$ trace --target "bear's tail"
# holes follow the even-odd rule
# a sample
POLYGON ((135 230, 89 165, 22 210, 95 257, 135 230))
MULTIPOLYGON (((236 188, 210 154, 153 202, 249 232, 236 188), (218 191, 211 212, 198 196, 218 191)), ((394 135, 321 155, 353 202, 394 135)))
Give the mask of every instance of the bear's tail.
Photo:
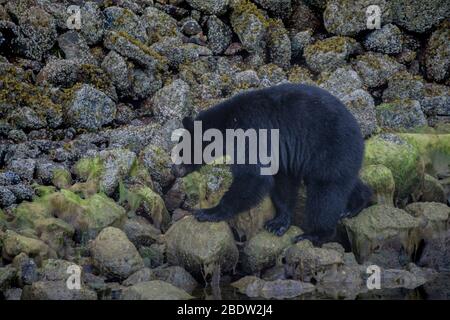
POLYGON ((365 184, 358 178, 358 179, 349 198, 347 205, 347 211, 344 216, 347 218, 350 218, 355 216, 365 208, 371 204, 371 200, 373 192, 369 186, 365 184))

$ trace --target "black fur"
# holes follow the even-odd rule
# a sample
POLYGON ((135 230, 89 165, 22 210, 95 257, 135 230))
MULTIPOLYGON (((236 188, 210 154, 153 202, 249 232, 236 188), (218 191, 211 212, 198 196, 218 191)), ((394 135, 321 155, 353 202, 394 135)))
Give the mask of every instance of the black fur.
MULTIPOLYGON (((234 181, 218 205, 212 208, 197 210, 194 215, 201 221, 217 221, 227 219, 258 204, 263 197, 269 193, 277 212, 276 217, 265 225, 268 230, 278 235, 282 235, 290 225, 300 183, 303 179, 307 189, 306 215, 307 219, 306 232, 295 240, 309 239, 316 243, 322 243, 332 238, 338 221, 341 217, 355 215, 366 206, 371 196, 371 190, 359 180, 358 175, 363 159, 364 141, 356 120, 340 101, 326 91, 317 87, 305 85, 284 84, 273 87, 250 91, 235 96, 199 114, 195 120, 202 120, 203 130, 215 128, 224 133, 226 128, 259 129, 280 129, 280 165, 278 173, 273 176, 260 176, 261 164, 231 165, 234 181)), ((185 119, 183 123, 188 130, 192 131, 192 120, 185 119)), ((185 165, 186 173, 198 168, 185 165)))

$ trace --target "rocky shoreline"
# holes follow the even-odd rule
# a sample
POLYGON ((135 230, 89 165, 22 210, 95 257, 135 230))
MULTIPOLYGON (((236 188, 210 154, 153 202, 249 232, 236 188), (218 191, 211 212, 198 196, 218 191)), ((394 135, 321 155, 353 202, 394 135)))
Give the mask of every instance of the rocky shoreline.
POLYGON ((239 298, 287 299, 312 297, 344 299, 377 298, 380 291, 367 289, 370 265, 379 266, 382 288, 388 292, 384 297, 403 295, 406 289, 422 288, 429 298, 448 298, 450 288, 444 286, 450 267, 450 1, 434 0, 424 3, 408 0, 251 0, 114 0, 96 1, 0 0, 0 299, 181 299, 208 298, 198 292, 208 290, 213 298, 221 298, 224 287, 237 293, 239 298), (306 240, 293 245, 291 239, 301 233, 304 191, 300 191, 294 224, 282 238, 264 231, 263 224, 275 214, 270 199, 226 223, 198 223, 190 214, 191 209, 215 205, 232 180, 227 167, 214 164, 179 180, 170 171, 171 132, 180 126, 181 120, 245 90, 275 85, 284 82, 313 84, 326 89, 343 101, 357 119, 367 143, 361 178, 374 189, 374 204, 352 219, 342 220, 337 241, 316 248, 306 240), (381 13, 381 29, 367 30, 366 7, 377 4, 381 13), (82 19, 78 29, 69 24, 77 11, 82 19), (79 272, 80 289, 69 289, 69 284, 79 272), (67 12, 72 4, 78 10, 67 12))

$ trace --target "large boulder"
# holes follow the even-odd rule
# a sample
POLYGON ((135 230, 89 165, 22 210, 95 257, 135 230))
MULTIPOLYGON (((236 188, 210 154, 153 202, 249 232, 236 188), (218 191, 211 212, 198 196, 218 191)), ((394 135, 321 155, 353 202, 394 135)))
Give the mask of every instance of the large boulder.
POLYGON ((376 111, 378 123, 382 128, 395 130, 408 129, 412 129, 427 126, 427 120, 422 110, 419 102, 415 100, 395 100, 389 103, 384 103, 377 106, 376 111))
POLYGON ((87 288, 83 287, 79 290, 72 290, 68 289, 66 281, 38 281, 29 286, 26 286, 23 291, 21 299, 26 300, 97 300, 97 294, 93 291, 87 288))
POLYGON ((231 231, 226 222, 215 223, 207 222, 198 222, 192 215, 175 222, 165 235, 165 239, 167 247, 167 259, 170 264, 182 266, 188 271, 195 274, 212 274, 218 266, 222 272, 227 272, 231 270, 235 267, 238 260, 238 251, 231 231))
POLYGON ((367 50, 379 52, 387 54, 397 54, 402 52, 403 46, 403 35, 400 29, 396 25, 392 24, 387 24, 380 29, 372 31, 366 38, 364 41, 364 45, 367 50))
POLYGON ((10 260, 21 253, 24 253, 31 257, 32 257, 39 261, 46 260, 44 259, 55 257, 56 253, 46 244, 41 240, 21 235, 11 230, 7 230, 4 235, 2 240, 3 244, 2 254, 5 259, 10 260))
POLYGON ((122 279, 126 278, 138 270, 144 267, 143 261, 136 248, 128 239, 125 233, 119 229, 111 227, 109 227, 102 230, 95 240, 92 243, 90 249, 94 265, 99 269, 101 273, 111 278, 117 278, 122 279))

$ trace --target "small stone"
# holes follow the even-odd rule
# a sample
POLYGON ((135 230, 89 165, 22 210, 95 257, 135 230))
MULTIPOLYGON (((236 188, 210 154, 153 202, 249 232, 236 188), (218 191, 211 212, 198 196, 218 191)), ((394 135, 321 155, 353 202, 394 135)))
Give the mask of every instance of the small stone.
POLYGON ((210 16, 207 21, 206 28, 207 26, 207 31, 208 45, 215 56, 222 53, 230 46, 232 39, 232 32, 229 26, 223 22, 218 17, 214 16, 210 16))
POLYGON ((387 54, 397 54, 402 52, 402 48, 403 36, 401 31, 396 25, 392 24, 388 24, 379 29, 374 31, 369 34, 364 41, 364 45, 367 50, 379 52, 387 54))

